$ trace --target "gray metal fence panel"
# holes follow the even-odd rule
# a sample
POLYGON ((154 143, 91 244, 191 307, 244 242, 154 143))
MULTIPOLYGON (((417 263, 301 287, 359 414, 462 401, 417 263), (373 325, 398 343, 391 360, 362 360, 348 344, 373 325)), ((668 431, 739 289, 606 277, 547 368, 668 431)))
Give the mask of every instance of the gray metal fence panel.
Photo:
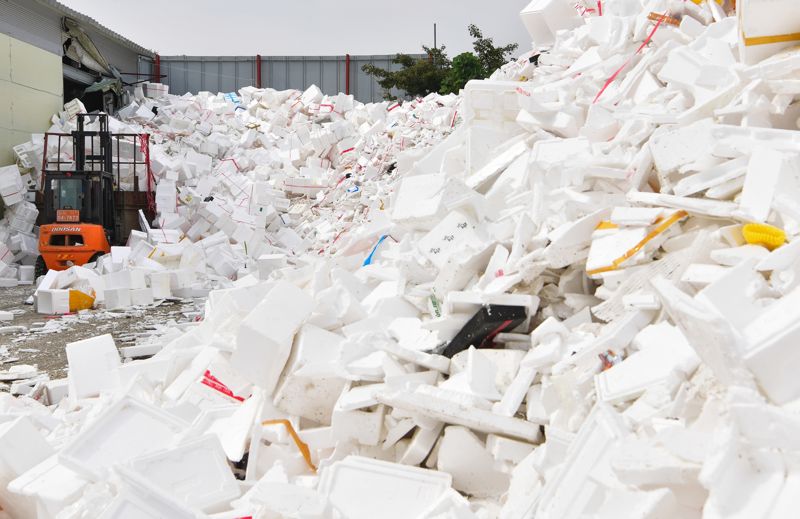
MULTIPOLYGON (((257 65, 255 56, 231 56, 225 57, 197 56, 161 56, 161 73, 166 76, 162 81, 170 86, 170 92, 179 95, 189 92, 196 93, 201 91, 220 92, 234 92, 245 86, 257 85, 257 65)), ((312 85, 317 85, 325 94, 334 95, 347 90, 346 56, 261 56, 261 83, 264 88, 304 90, 312 85)), ((380 102, 383 98, 383 91, 374 79, 362 71, 362 66, 369 63, 394 71, 399 67, 391 62, 395 55, 376 55, 372 56, 351 56, 350 76, 350 92, 358 100, 364 102, 380 102)), ((140 71, 153 69, 140 64, 140 71)), ((400 91, 393 91, 393 95, 402 95, 400 91)), ((416 54, 419 59, 425 56, 416 54)))

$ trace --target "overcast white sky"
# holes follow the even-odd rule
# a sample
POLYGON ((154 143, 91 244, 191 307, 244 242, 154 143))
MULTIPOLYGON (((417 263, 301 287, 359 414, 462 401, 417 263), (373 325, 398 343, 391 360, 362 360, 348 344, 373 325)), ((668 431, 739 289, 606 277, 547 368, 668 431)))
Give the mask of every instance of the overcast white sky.
POLYGON ((59 0, 64 4, 90 16, 136 43, 165 55, 297 55, 392 54, 398 52, 420 52, 422 43, 433 46, 433 22, 438 22, 439 43, 446 45, 451 57, 472 48, 466 26, 474 22, 498 44, 519 43, 521 52, 530 49, 530 39, 517 14, 530 0, 231 0, 139 0, 132 2, 101 0, 59 0))

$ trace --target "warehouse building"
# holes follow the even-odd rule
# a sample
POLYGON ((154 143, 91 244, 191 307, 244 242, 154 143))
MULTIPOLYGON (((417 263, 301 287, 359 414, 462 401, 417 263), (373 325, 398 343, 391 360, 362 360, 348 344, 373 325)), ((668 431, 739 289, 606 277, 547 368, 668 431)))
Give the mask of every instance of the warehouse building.
POLYGON ((121 84, 149 78, 137 76, 140 60, 152 61, 154 53, 110 30, 93 19, 54 0, 5 0, 0 3, 0 165, 14 163, 12 146, 28 141, 32 133, 41 133, 49 128, 52 114, 59 111, 64 102, 76 97, 81 97, 90 109, 108 108, 125 102, 121 84), (92 84, 94 92, 85 92, 92 84))

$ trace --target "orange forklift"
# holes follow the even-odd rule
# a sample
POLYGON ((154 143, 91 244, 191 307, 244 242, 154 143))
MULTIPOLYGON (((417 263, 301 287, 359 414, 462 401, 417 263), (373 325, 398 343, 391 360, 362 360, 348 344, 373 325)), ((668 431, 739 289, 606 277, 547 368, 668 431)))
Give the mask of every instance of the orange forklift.
POLYGON ((136 214, 140 208, 151 214, 154 200, 152 195, 153 185, 152 174, 149 167, 148 135, 126 134, 111 134, 108 128, 108 117, 105 113, 77 115, 77 130, 69 134, 45 134, 45 151, 49 140, 58 138, 58 158, 50 161, 45 153, 41 191, 37 201, 40 208, 39 254, 35 264, 35 274, 37 278, 51 270, 63 271, 73 266, 94 262, 101 256, 109 253, 112 246, 126 239, 133 225, 127 225, 120 209, 127 209, 126 213, 136 214), (123 167, 133 171, 135 188, 133 193, 122 193, 119 188, 120 172, 123 167), (147 174, 147 190, 141 194, 138 185, 137 166, 147 174), (63 157, 62 140, 72 138, 72 157, 63 157), (87 124, 96 123, 98 129, 90 131, 85 129, 87 124), (127 159, 120 158, 120 148, 127 159))

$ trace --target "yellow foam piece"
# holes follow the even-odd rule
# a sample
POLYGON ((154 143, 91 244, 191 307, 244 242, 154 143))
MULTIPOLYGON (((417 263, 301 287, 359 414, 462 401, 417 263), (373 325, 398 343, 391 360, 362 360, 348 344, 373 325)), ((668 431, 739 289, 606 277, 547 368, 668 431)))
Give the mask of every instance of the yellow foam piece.
POLYGON ((597 225, 596 230, 605 230, 618 229, 619 227, 618 225, 613 223, 609 221, 602 221, 597 225))
POLYGON ((620 257, 614 260, 611 265, 586 272, 588 276, 593 276, 599 274, 617 270, 623 263, 635 255, 641 250, 651 241, 661 234, 669 229, 672 225, 689 216, 686 211, 680 210, 666 220, 662 222, 652 231, 647 235, 636 245, 620 257))
POLYGON ((93 308, 95 298, 78 290, 70 290, 69 295, 69 306, 70 312, 76 312, 93 308))
POLYGON ((262 426, 273 425, 283 425, 287 430, 298 448, 306 463, 313 473, 317 473, 317 467, 313 464, 309 447, 306 443, 302 441, 290 421, 286 419, 279 419, 275 420, 262 421, 262 426))
POLYGON ((763 246, 771 251, 778 248, 786 243, 786 235, 784 231, 774 226, 764 224, 753 223, 744 225, 742 232, 743 237, 748 244, 763 246))

